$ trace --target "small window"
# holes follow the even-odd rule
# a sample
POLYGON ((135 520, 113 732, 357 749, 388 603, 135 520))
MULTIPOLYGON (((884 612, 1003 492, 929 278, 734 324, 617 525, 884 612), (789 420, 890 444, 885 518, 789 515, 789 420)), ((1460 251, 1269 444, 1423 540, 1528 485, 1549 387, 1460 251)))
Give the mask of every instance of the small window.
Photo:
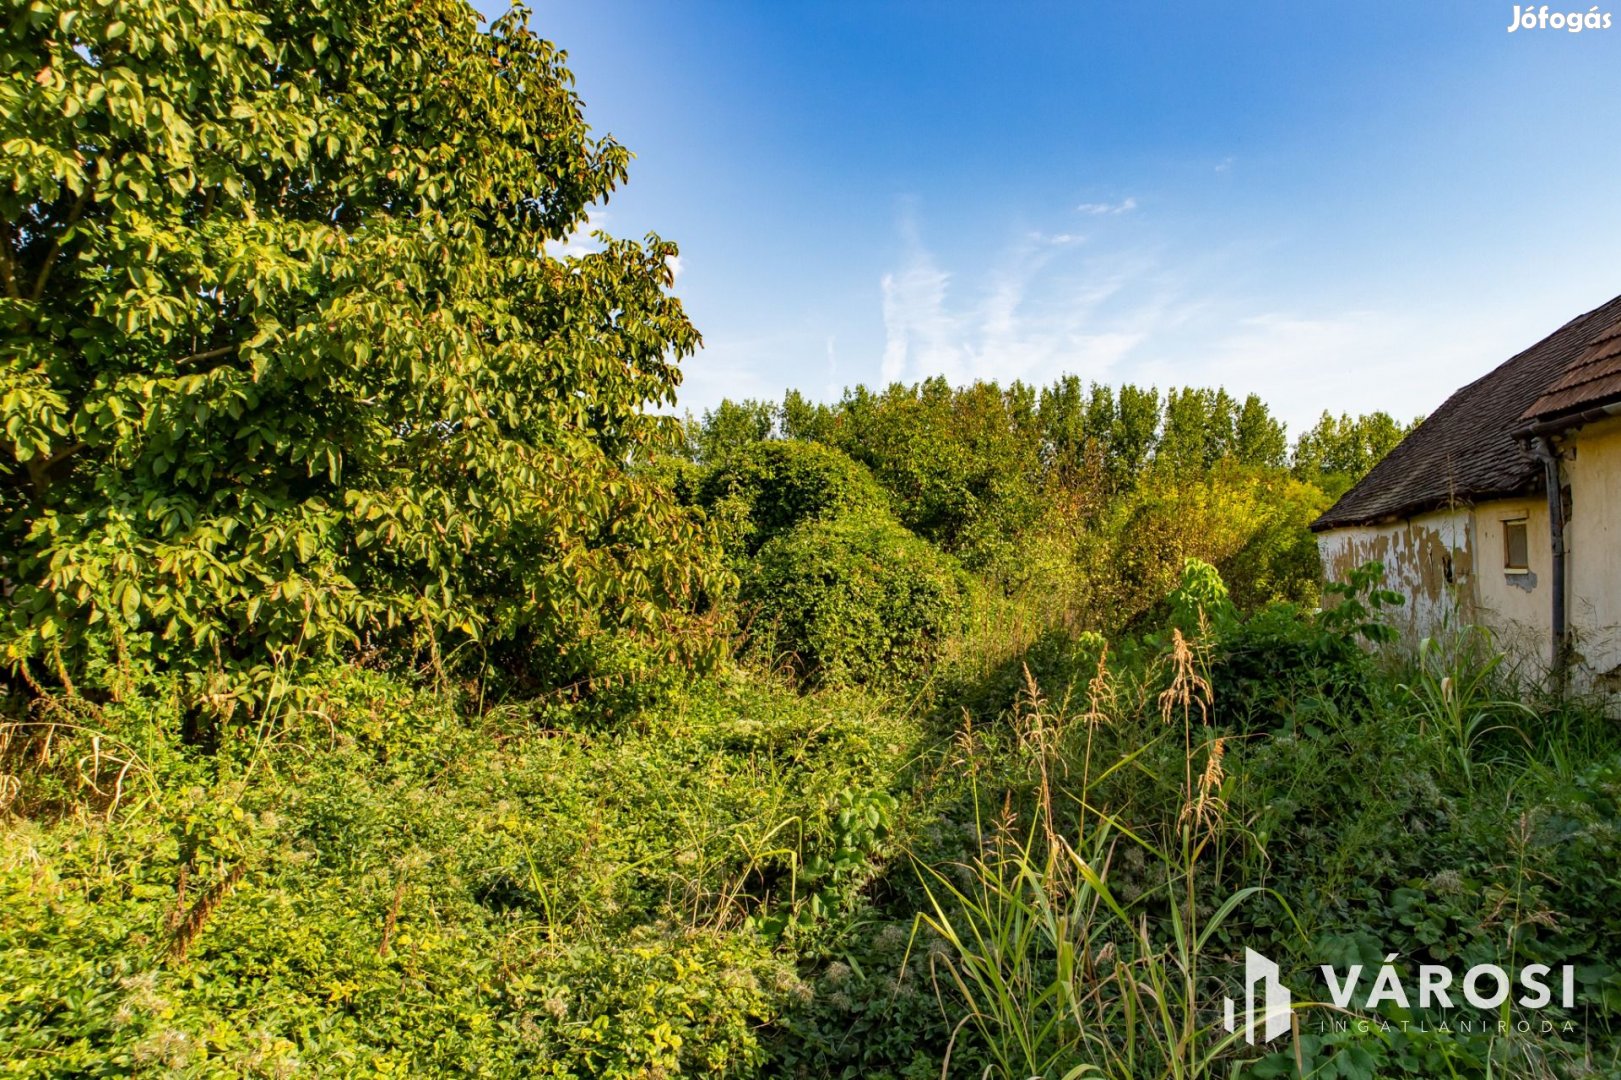
POLYGON ((1523 573, 1529 571, 1527 520, 1521 519, 1504 521, 1504 569, 1510 573, 1523 573))

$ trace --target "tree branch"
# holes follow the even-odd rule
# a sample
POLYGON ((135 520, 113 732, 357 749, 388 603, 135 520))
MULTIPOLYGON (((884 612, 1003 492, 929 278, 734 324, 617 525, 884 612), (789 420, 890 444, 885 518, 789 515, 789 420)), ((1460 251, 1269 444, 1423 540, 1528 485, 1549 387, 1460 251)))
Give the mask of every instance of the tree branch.
POLYGON ((3 276, 5 292, 8 298, 19 300, 20 296, 15 275, 16 258, 12 249, 13 226, 9 219, 0 218, 0 226, 3 226, 3 236, 0 236, 0 276, 3 276))
POLYGON ((87 445, 82 441, 63 448, 47 458, 32 458, 24 463, 36 505, 44 505, 45 494, 51 483, 51 472, 58 465, 66 461, 84 449, 87 445))
POLYGON ((47 470, 52 468, 85 449, 87 445, 84 441, 80 441, 62 449, 53 454, 43 462, 42 467, 47 470))
POLYGON ((52 242, 38 273, 29 300, 37 303, 41 297, 51 271, 61 252, 63 237, 82 217, 86 204, 93 189, 91 185, 86 185, 77 197, 67 219, 52 242))
POLYGON ((175 362, 177 367, 218 358, 234 353, 240 346, 238 342, 213 349, 194 353, 179 359, 175 362))

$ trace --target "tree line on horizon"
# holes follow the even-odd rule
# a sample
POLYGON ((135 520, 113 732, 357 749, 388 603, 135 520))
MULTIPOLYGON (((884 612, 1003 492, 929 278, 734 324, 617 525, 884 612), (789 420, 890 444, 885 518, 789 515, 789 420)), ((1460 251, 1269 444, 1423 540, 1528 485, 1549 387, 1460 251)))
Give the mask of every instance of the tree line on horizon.
POLYGON ((909 385, 898 382, 876 391, 864 385, 847 388, 837 402, 815 402, 798 390, 788 390, 780 402, 751 398, 729 399, 686 420, 686 456, 699 463, 713 463, 750 442, 769 439, 801 439, 837 446, 861 460, 861 448, 902 417, 921 418, 938 431, 967 436, 977 446, 1000 442, 1021 448, 1031 469, 1053 475, 1097 474, 1110 491, 1123 491, 1148 474, 1183 479, 1207 472, 1223 462, 1256 468, 1284 470, 1336 497, 1348 489, 1423 421, 1421 416, 1404 423, 1383 410, 1357 415, 1324 411, 1317 422, 1289 443, 1287 427, 1255 392, 1240 400, 1223 387, 1144 387, 1128 382, 1117 387, 1068 374, 1041 388, 1016 380, 1005 387, 992 380, 956 387, 940 376, 909 385))

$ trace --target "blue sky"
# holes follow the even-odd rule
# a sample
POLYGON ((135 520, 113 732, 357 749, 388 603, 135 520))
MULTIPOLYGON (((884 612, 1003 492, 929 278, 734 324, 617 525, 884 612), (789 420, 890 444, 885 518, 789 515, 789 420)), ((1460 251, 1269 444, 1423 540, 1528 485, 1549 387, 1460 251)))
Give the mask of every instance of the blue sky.
POLYGON ((568 52, 590 123, 636 152, 630 180, 596 219, 616 236, 656 231, 682 245, 677 288, 707 343, 687 364, 680 405, 699 411, 728 396, 779 397, 788 386, 830 400, 846 385, 946 376, 1044 382, 1066 372, 1113 383, 1216 385, 1263 394, 1296 433, 1324 409, 1425 414, 1456 388, 1621 288, 1621 26, 1575 34, 1550 29, 1507 33, 1512 3, 992 3, 540 2, 534 24, 568 52))

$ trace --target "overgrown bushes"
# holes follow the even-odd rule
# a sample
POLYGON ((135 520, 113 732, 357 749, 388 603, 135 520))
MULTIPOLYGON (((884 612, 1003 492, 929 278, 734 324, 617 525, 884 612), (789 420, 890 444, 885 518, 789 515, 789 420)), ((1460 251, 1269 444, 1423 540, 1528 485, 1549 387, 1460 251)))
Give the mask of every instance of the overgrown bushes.
POLYGON ((753 619, 748 628, 751 650, 773 663, 781 660, 802 677, 823 684, 875 682, 920 674, 960 625, 968 582, 952 560, 881 512, 871 511, 804 523, 768 543, 761 551, 740 595, 753 619))
MULTIPOLYGON (((173 737, 183 695, 154 681, 120 702, 53 699, 0 733, 0 1032, 16 1075, 235 1074, 673 1076, 904 1078, 1026 1076, 1018 1025, 1069 1010, 1041 1039, 1034 1074, 1052 1080, 1088 1064, 1120 1076, 1290 1075, 1296 1049, 1254 1050, 1217 1032, 1208 1004, 1230 994, 1244 946, 1272 956, 1303 995, 1322 962, 1521 957, 1577 965, 1581 1031, 1508 1038, 1321 1031, 1301 1013, 1300 1060, 1345 1076, 1591 1076, 1619 1060, 1609 1029, 1621 1003, 1608 867, 1621 847, 1621 745, 1611 721, 1567 704, 1515 735, 1483 732, 1463 773, 1451 737, 1404 701, 1404 674, 1361 646, 1379 615, 1371 576, 1330 614, 1281 605, 1245 616, 1209 566, 1193 565, 1160 607, 1168 621, 1137 638, 1051 633, 972 683, 934 663, 900 684, 918 708, 866 689, 795 689, 746 667, 694 683, 675 679, 657 696, 500 704, 348 664, 325 669, 302 704, 260 729, 228 729, 210 752, 173 737), (1011 975, 994 1004, 985 994, 998 970, 1011 975), (1141 1036, 1130 1058, 1116 1037, 1129 1029, 1141 1036)), ((891 565, 932 547, 881 516, 804 520, 762 549, 891 565)), ((1499 670, 1459 652, 1443 677, 1505 693, 1499 670)))
POLYGON ((327 672, 310 713, 285 717, 282 729, 227 740, 212 757, 180 748, 172 738, 174 704, 148 698, 79 717, 96 730, 7 728, 2 772, 23 784, 0 827, 0 1036, 8 1075, 457 1075, 610 1078, 768 1074, 761 1033, 802 990, 783 942, 791 917, 771 936, 761 922, 869 878, 870 844, 832 890, 809 886, 812 865, 839 865, 853 834, 839 816, 901 784, 921 731, 852 695, 809 698, 748 680, 707 683, 601 734, 594 724, 544 730, 516 709, 469 716, 447 695, 354 668, 327 672), (93 747, 133 765, 91 774, 93 747))
POLYGON ((706 472, 697 487, 696 498, 713 517, 727 525, 727 543, 742 555, 754 555, 768 542, 805 521, 834 519, 845 514, 883 510, 888 500, 867 469, 836 449, 808 441, 752 441, 731 453, 706 472))

